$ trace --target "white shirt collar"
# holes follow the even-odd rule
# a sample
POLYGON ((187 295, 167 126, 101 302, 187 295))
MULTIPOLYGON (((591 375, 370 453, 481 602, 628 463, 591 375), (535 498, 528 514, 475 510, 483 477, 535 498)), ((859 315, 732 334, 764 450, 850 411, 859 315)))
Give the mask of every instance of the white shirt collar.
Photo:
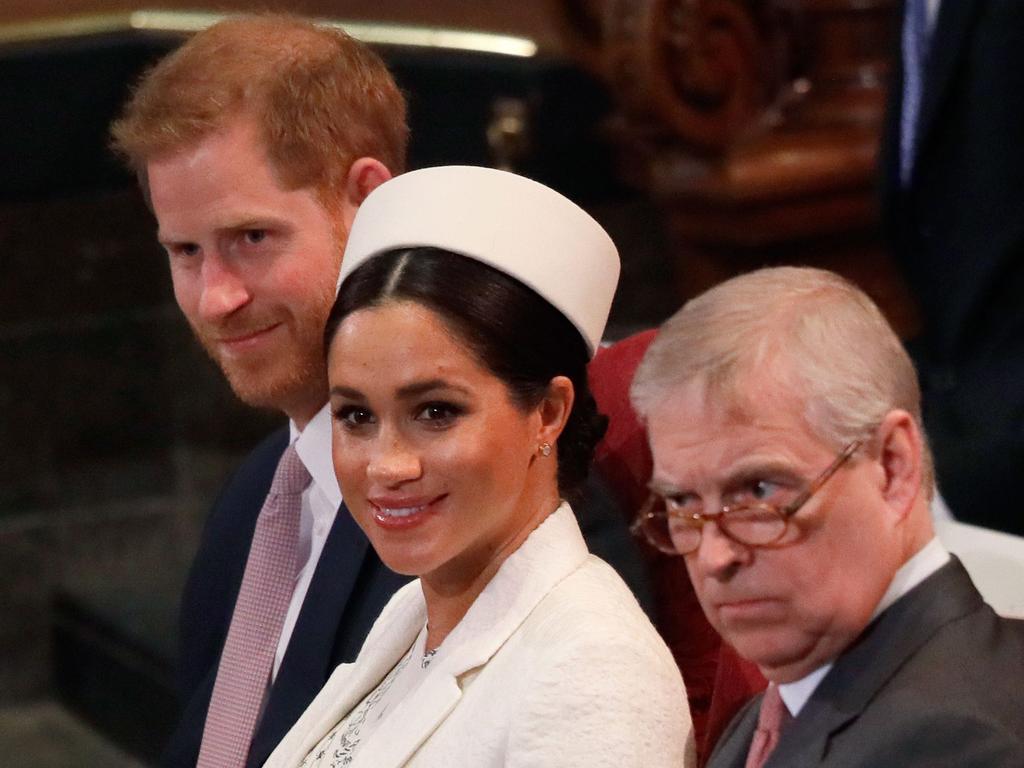
POLYGON ((889 586, 872 615, 872 621, 889 607, 932 574, 938 570, 950 560, 950 554, 936 536, 929 543, 920 550, 898 569, 889 586))
POLYGON ((779 694, 790 713, 794 718, 799 713, 821 681, 832 668, 832 663, 830 662, 813 671, 808 675, 799 680, 779 685, 779 694))
POLYGON ((336 509, 342 501, 342 497, 333 468, 332 455, 332 425, 329 405, 325 404, 300 433, 294 421, 289 421, 290 440, 295 443, 296 451, 312 478, 312 483, 322 491, 331 505, 336 509))
MULTIPOLYGON (((949 562, 950 555, 938 538, 934 538, 899 568, 872 615, 872 621, 889 607, 932 574, 949 562)), ((829 662, 813 671, 802 679, 788 683, 779 685, 779 693, 789 712, 796 717, 834 664, 829 662)))

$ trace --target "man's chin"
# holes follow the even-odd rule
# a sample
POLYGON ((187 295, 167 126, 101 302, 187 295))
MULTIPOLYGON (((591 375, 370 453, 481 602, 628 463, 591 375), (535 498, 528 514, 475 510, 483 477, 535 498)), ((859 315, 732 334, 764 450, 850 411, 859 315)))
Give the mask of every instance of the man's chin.
POLYGON ((297 382, 285 380, 265 374, 261 375, 252 372, 239 370, 234 366, 221 363, 220 367, 235 396, 244 403, 250 406, 263 409, 284 410, 287 403, 296 396, 297 382))
POLYGON ((821 649, 817 647, 811 638, 795 633, 782 633, 772 634, 735 635, 727 638, 739 655, 755 663, 766 677, 776 682, 789 682, 798 679, 813 670, 819 663, 815 661, 821 649))
POLYGON ((285 403, 289 400, 287 393, 251 386, 237 385, 229 380, 231 388, 235 396, 247 406, 263 410, 286 411, 285 403))
POLYGON ((326 402, 326 373, 308 364, 304 365, 299 361, 290 361, 288 365, 276 366, 268 371, 268 365, 256 370, 218 361, 232 391, 245 404, 257 408, 279 411, 294 417, 306 409, 321 394, 326 402))
MULTIPOLYGON (((210 338, 193 326, 195 336, 209 356, 219 368, 236 397, 244 403, 255 408, 274 410, 288 414, 297 409, 301 411, 321 395, 326 402, 326 365, 319 357, 319 348, 311 341, 307 346, 317 349, 317 354, 306 356, 297 352, 303 348, 301 342, 285 346, 286 337, 274 338, 274 343, 263 348, 248 350, 241 354, 227 354, 210 338)), ((315 334, 305 334, 310 338, 320 338, 315 334)))

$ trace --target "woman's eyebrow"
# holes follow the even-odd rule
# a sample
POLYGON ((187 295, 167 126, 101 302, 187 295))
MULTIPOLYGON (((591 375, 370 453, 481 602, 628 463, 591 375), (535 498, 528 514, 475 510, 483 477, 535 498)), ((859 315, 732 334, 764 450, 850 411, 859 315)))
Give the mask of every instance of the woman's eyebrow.
POLYGON ((442 379, 431 379, 420 382, 416 382, 400 387, 396 392, 397 397, 401 399, 409 399, 424 395, 429 392, 437 390, 451 390, 466 394, 470 392, 464 387, 442 379))
POLYGON ((330 388, 329 393, 332 397, 336 395, 351 400, 365 401, 366 399, 365 395, 358 390, 344 385, 337 385, 330 388))
MULTIPOLYGON (((463 386, 441 379, 432 379, 419 382, 415 382, 398 388, 395 394, 398 399, 414 399, 432 391, 447 390, 469 395, 470 391, 463 386)), ((330 388, 329 392, 331 396, 339 396, 350 400, 365 401, 369 399, 361 391, 350 386, 339 384, 330 388)))

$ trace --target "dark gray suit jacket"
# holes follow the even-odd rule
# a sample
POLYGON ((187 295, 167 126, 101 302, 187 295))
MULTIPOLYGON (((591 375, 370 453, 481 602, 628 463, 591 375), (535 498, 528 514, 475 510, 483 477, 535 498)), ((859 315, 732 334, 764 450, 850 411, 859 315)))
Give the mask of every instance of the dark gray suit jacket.
MULTIPOLYGON (((958 560, 954 559, 886 610, 837 660, 805 706, 784 731, 765 768, 792 766, 935 768, 1007 768, 1024 766, 1024 622, 1000 618, 985 604, 958 560)), ((760 695, 738 714, 719 742, 707 768, 743 768, 760 707, 760 695)))

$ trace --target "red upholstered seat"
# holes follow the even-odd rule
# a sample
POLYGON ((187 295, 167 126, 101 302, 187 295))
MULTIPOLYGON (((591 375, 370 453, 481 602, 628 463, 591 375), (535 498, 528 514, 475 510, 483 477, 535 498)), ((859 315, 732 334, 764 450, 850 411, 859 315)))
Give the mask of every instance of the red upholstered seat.
MULTIPOLYGON (((753 665, 739 658, 707 622, 697 600, 682 558, 666 556, 644 545, 656 606, 655 623, 671 649, 682 672, 687 689, 701 764, 733 715, 748 698, 766 685, 764 679, 753 665)), ((590 384, 600 411, 610 418, 608 431, 596 450, 595 463, 631 518, 646 498, 652 463, 645 432, 629 403, 629 389, 636 367, 657 332, 652 330, 639 333, 599 351, 589 368, 590 384)))

